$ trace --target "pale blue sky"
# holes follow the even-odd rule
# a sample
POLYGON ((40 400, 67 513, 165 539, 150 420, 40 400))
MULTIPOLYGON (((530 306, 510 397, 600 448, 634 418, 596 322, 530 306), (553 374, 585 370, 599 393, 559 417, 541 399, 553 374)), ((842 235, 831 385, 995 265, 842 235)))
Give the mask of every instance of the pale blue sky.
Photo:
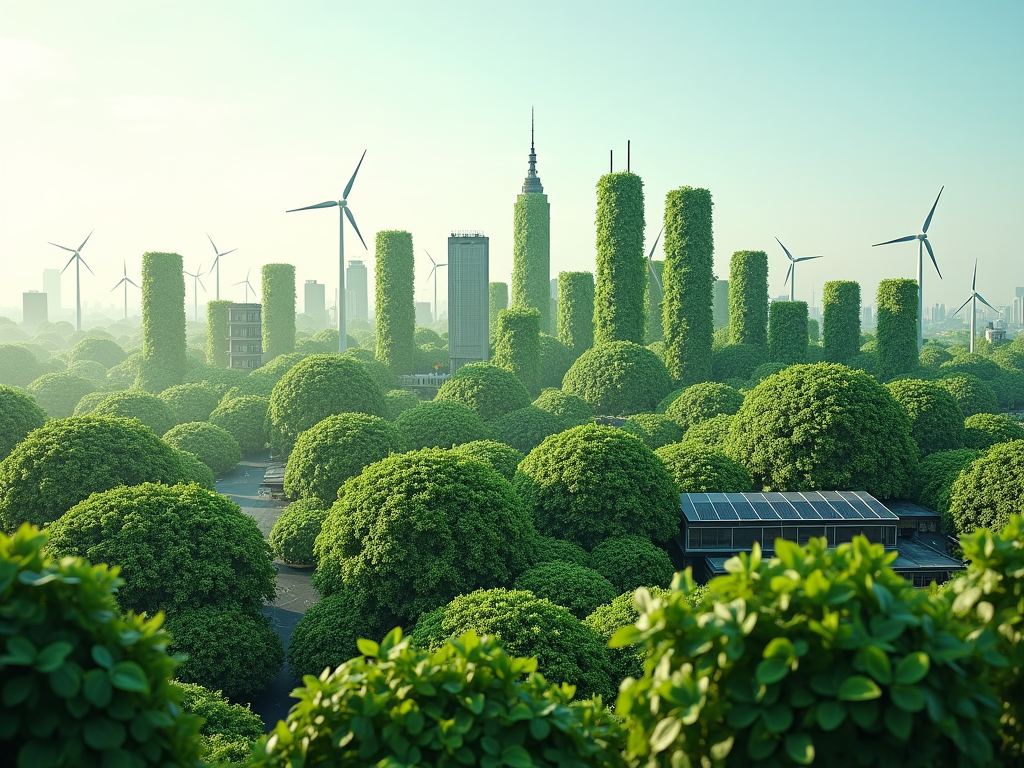
MULTIPOLYGON (((409 229, 417 248, 417 298, 428 300, 426 249, 442 257, 450 229, 482 229, 491 239, 491 280, 507 280, 511 269, 512 207, 526 170, 530 105, 536 105, 539 170, 552 210, 552 271, 594 269, 594 186, 614 147, 617 170, 624 168, 626 139, 633 140, 633 170, 645 179, 649 244, 660 227, 665 192, 681 185, 707 186, 715 201, 716 270, 725 277, 733 250, 764 249, 770 254, 772 296, 784 293, 785 262, 776 235, 796 254, 824 253, 798 272, 798 299, 830 279, 857 279, 871 302, 879 278, 915 276, 915 243, 871 249, 871 243, 917 232, 941 185, 946 187, 930 232, 945 280, 925 272, 925 301, 959 305, 967 296, 975 256, 981 260, 978 289, 995 305, 1009 303, 1014 285, 1024 285, 1024 251, 1014 244, 1024 207, 1024 2, 466 2, 0 2, 0 306, 20 305, 20 291, 41 286, 41 269, 64 264, 48 240, 75 246, 96 227, 84 254, 98 277, 83 278, 84 297, 109 303, 124 258, 135 278, 145 250, 180 251, 189 270, 211 261, 207 230, 222 248, 240 248, 222 264, 222 289, 267 262, 294 262, 300 278, 336 284, 337 213, 327 210, 284 215, 285 209, 338 198, 363 148, 370 150, 349 201, 368 245, 378 229, 409 229)), ((355 236, 346 237, 348 256, 361 256, 355 236)))

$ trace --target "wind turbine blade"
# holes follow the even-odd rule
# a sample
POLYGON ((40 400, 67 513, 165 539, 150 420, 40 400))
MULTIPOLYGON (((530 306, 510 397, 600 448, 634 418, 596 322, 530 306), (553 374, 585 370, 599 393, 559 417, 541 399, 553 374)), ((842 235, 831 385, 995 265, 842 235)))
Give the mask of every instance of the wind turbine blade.
POLYGON ((76 253, 77 252, 73 249, 68 248, 64 246, 48 241, 48 243, 64 250, 72 253, 76 253))
POLYGON ((196 278, 196 279, 199 285, 203 288, 204 292, 207 290, 199 277, 196 278))
POLYGON ((967 304, 971 302, 971 301, 974 297, 973 293, 971 297, 961 305, 961 307, 954 312, 953 315, 954 316, 960 312, 963 308, 967 306, 967 304))
POLYGON ((348 207, 343 208, 345 214, 352 226, 355 230, 357 235, 364 246, 364 249, 369 250, 365 243, 360 232, 356 223, 353 215, 348 207))
POLYGON ((927 233, 929 227, 938 202, 944 189, 944 185, 940 188, 940 192, 935 201, 925 221, 922 229, 922 233, 927 233))
POLYGON ((976 292, 976 282, 977 268, 978 262, 976 258, 976 260, 972 282, 972 292, 976 292))
POLYGON ((657 273, 653 266, 651 259, 648 257, 648 266, 651 280, 653 284, 657 286, 660 297, 664 299, 663 286, 657 273))
POLYGON ((129 278, 123 278, 130 284, 137 288, 140 288, 140 286, 132 280, 129 278))
MULTIPOLYGON (((237 250, 237 248, 234 248, 222 253, 218 253, 217 256, 218 260, 221 257, 225 256, 237 250)), ((211 265, 211 269, 212 271, 212 267, 211 265)))
POLYGON ((1001 310, 999 310, 993 306, 988 302, 979 294, 975 294, 980 301, 991 309, 997 312, 1001 313, 1001 310))
POLYGON ((78 257, 81 262, 89 271, 94 276, 96 275, 95 274, 91 269, 85 260, 79 254, 78 257))
POLYGON ((659 242, 664 230, 664 225, 659 232, 651 249, 647 258, 649 263, 650 263, 653 257, 653 254, 659 242))
POLYGON ((437 264, 433 259, 431 255, 425 249, 425 252, 431 262, 431 263, 435 265, 436 268, 437 264))
MULTIPOLYGON (((61 271, 61 275, 63 272, 67 270, 67 269, 77 256, 77 254, 74 254, 69 260, 65 266, 61 271)), ((69 249, 64 249, 67 250, 69 249)))
POLYGON ((347 200, 349 194, 353 185, 366 153, 366 149, 364 152, 350 180, 344 190, 342 197, 343 200, 347 200))
POLYGON ((811 256, 801 257, 794 260, 794 262, 800 262, 809 260, 818 259, 824 257, 821 255, 811 256))
POLYGON ((111 292, 115 290, 123 284, 126 280, 126 278, 122 278, 122 279, 118 281, 118 282, 111 290, 111 292))
POLYGON ((784 279, 784 284, 788 284, 791 275, 794 268, 793 264, 796 262, 791 262, 787 271, 786 275, 784 279))
POLYGON ((247 269, 246 277, 244 282, 248 283, 251 270, 251 267, 247 269))
POLYGON ((432 276, 433 276, 436 271, 437 267, 435 266, 428 274, 427 278, 424 282, 424 286, 425 286, 429 283, 432 276))
POLYGON ((79 247, 78 251, 80 251, 85 245, 91 237, 92 233, 93 234, 94 230, 90 232, 90 233, 82 243, 79 247))
POLYGON ((789 260, 792 262, 794 261, 794 257, 782 243, 777 237, 775 238, 786 254, 789 260))
POLYGON ((909 235, 904 237, 880 243, 874 244, 871 246, 874 247, 896 243, 913 241, 917 239, 917 235, 909 235))
POLYGON ((291 209, 285 212, 293 212, 307 210, 324 208, 337 206, 339 202, 335 201, 326 201, 319 204, 304 207, 296 209, 291 209))
POLYGON ((924 244, 929 253, 931 259, 938 275, 942 279, 941 271, 939 269, 934 254, 932 247, 927 239, 924 239, 924 244))
POLYGON ((218 252, 218 250, 216 246, 212 240, 212 236, 211 238, 207 232, 208 239, 209 239, 216 255, 218 252))

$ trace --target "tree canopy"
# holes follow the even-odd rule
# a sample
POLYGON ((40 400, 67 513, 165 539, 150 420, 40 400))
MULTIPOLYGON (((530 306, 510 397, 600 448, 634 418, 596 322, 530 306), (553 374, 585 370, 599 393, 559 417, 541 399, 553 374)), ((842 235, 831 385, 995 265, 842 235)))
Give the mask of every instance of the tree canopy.
POLYGON ((963 415, 955 398, 940 384, 929 381, 906 379, 889 383, 887 387, 895 399, 907 411, 911 424, 911 433, 920 451, 922 457, 934 452, 956 449, 965 445, 965 437, 963 415))
POLYGON ((510 370, 491 363, 472 363, 459 368, 453 376, 441 386, 435 399, 439 401, 451 401, 460 403, 472 409, 485 421, 489 421, 529 405, 531 400, 528 390, 521 380, 510 370))
POLYGON ((978 528, 986 528, 998 532, 1005 527, 1011 515, 1019 514, 1021 510, 1021 501, 1024 497, 1024 439, 996 444, 962 471, 954 482, 950 491, 950 513, 957 535, 969 534, 978 528))
POLYGON ((223 475, 233 469, 241 459, 241 452, 238 442, 232 434, 223 428, 206 422, 191 422, 174 426, 163 435, 163 440, 173 447, 193 454, 216 475, 223 475))
POLYGON ((665 414, 679 425, 684 431, 695 425, 719 415, 733 415, 738 412, 744 401, 744 395, 729 385, 711 382, 703 382, 691 386, 683 390, 665 409, 665 414))
POLYGON ((651 350, 630 341, 614 341, 596 346, 583 353, 567 372, 563 381, 563 392, 578 396, 588 402, 599 414, 628 416, 636 413, 653 412, 656 406, 673 388, 671 377, 661 359, 651 350))
POLYGON ((20 442, 32 431, 44 425, 47 417, 45 411, 37 405, 34 398, 10 387, 0 385, 0 460, 8 456, 15 446, 20 442))
POLYGON ((162 436, 177 424, 176 414, 168 404, 159 398, 142 390, 127 390, 112 393, 94 408, 91 415, 121 418, 136 418, 153 431, 155 435, 162 436))
POLYGON ((269 407, 269 398, 254 395, 247 395, 223 401, 209 416, 210 423, 223 428, 235 438, 244 456, 262 451, 266 447, 267 441, 266 419, 269 407))
POLYGON ((460 403, 449 401, 428 401, 401 413, 394 423, 404 437, 407 449, 414 450, 427 447, 438 447, 449 448, 454 445, 493 438, 493 433, 477 414, 468 407, 460 403))
POLYGON ((566 608, 578 619, 582 619, 599 605, 614 598, 618 592, 612 583, 597 571, 589 567, 570 562, 556 560, 538 564, 520 574, 515 581, 515 589, 531 592, 538 597, 547 599, 566 608))
POLYGON ((504 478, 511 481, 519 464, 524 457, 523 453, 508 445, 494 440, 478 440, 454 446, 452 450, 487 464, 497 471, 504 478))

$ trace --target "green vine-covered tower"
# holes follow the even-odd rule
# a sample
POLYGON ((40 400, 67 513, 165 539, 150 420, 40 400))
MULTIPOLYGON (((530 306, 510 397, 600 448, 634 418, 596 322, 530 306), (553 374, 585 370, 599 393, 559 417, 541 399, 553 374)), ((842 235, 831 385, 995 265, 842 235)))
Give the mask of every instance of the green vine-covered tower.
POLYGON ((628 171, 603 175, 597 185, 596 245, 597 251, 594 327, 594 346, 614 341, 627 341, 644 345, 647 329, 647 295, 648 269, 644 252, 644 207, 643 184, 640 177, 628 171))
POLYGON ((540 314, 540 328, 544 331, 551 329, 550 306, 550 206, 536 169, 536 156, 533 132, 533 120, 531 115, 531 146, 528 171, 520 194, 517 198, 514 208, 514 244, 511 306, 521 308, 536 308, 540 314))

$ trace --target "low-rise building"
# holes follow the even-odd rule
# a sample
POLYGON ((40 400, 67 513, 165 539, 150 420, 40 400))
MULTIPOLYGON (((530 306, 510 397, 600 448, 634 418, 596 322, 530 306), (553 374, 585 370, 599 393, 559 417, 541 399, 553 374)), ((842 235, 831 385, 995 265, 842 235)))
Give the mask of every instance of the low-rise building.
POLYGON ((261 303, 243 303, 228 305, 228 317, 229 369, 253 369, 262 366, 262 350, 261 303))

